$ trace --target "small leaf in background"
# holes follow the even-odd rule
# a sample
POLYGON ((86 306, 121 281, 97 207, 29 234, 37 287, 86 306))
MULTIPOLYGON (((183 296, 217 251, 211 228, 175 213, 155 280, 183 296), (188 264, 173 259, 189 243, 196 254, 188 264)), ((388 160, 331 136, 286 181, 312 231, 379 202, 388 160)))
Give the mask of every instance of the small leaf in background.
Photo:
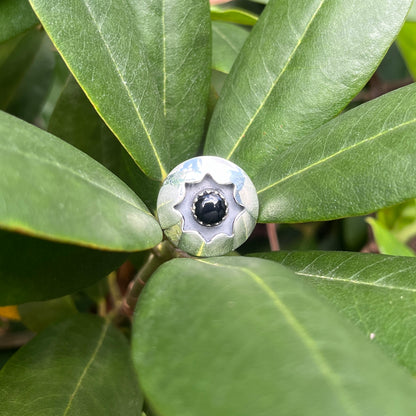
POLYGON ((99 162, 114 173, 118 174, 120 167, 120 160, 122 147, 116 138, 98 115, 80 87, 71 75, 67 80, 54 109, 49 122, 48 131, 69 143, 99 162))
POLYGON ((168 145, 164 137, 163 112, 155 80, 147 62, 138 27, 140 22, 136 13, 136 7, 129 0, 122 0, 110 3, 97 0, 55 0, 52 8, 48 0, 29 0, 32 6, 40 19, 43 26, 70 69, 98 112, 135 161, 145 173, 155 179, 163 179, 172 166, 168 145))
POLYGON ((405 61, 409 71, 412 75, 414 80, 416 77, 416 22, 406 22, 403 26, 399 34, 397 39, 397 43, 405 61))
POLYGON ((101 163, 128 184, 140 197, 149 209, 154 209, 160 184, 144 175, 99 116, 72 76, 67 80, 54 109, 49 122, 48 131, 71 144, 101 163))
POLYGON ((164 142, 169 143, 170 148, 169 163, 171 168, 197 154, 202 142, 210 83, 211 63, 211 49, 210 40, 211 25, 208 1, 182 0, 169 1, 163 0, 149 0, 140 2, 132 1, 137 15, 137 26, 140 40, 146 52, 149 62, 149 71, 154 75, 159 93, 158 99, 163 109, 163 117, 165 121, 165 133, 164 142))
POLYGON ((416 236, 416 199, 412 199, 399 205, 391 207, 385 208, 377 212, 377 218, 378 222, 393 233, 400 242, 407 243, 411 239, 416 236))
POLYGON ((44 300, 58 297, 75 292, 92 284, 103 278, 123 263, 127 257, 129 253, 114 252, 97 250, 84 247, 58 243, 0 230, 0 305, 12 305, 27 302, 44 300))
MULTIPOLYGON (((381 95, 386 92, 396 89, 412 82, 412 80, 404 59, 397 45, 397 41, 391 45, 391 46, 378 67, 376 72, 371 82, 367 85, 371 86, 367 91, 369 92, 376 87, 380 89, 377 96, 381 95)), ((365 93, 364 89, 356 98, 358 99, 361 95, 365 93)), ((376 97, 369 97, 370 100, 376 97)))
POLYGON ((54 61, 55 61, 52 85, 49 92, 44 105, 42 109, 41 117, 43 125, 47 127, 49 123, 51 115, 59 99, 64 87, 68 77, 69 73, 68 69, 59 54, 54 50, 54 61))
POLYGON ((1 59, 0 72, 0 109, 6 110, 9 105, 36 56, 40 48, 45 35, 43 32, 37 29, 33 29, 16 40, 14 39, 0 46, 1 59))
POLYGON ((231 160, 243 168, 254 181, 259 173, 266 175, 270 166, 278 166, 276 159, 295 142, 302 143, 305 135, 335 117, 364 86, 397 35, 410 6, 411 0, 382 0, 335 2, 320 0, 293 0, 289 2, 273 1, 267 5, 244 45, 225 84, 212 118, 206 141, 205 154, 221 156, 231 160))
MULTIPOLYGON (((307 252, 286 252, 282 251, 271 253, 256 253, 255 256, 277 261, 295 272, 299 278, 311 285, 322 295, 328 299, 339 312, 348 318, 373 342, 379 344, 388 355, 405 367, 416 376, 416 339, 414 335, 416 331, 416 317, 415 313, 416 295, 416 260, 412 258, 360 253, 311 251, 307 252)), ((401 414, 393 412, 391 414, 401 414)))
POLYGON ((212 59, 212 69, 225 73, 229 73, 234 62, 243 45, 249 34, 247 30, 234 24, 222 22, 212 22, 212 50, 213 54, 212 59))
POLYGON ((39 23, 37 18, 29 4, 28 0, 2 0, 0 3, 0 43, 12 38, 24 32, 39 23))
MULTIPOLYGON (((92 300, 97 304, 102 301, 106 298, 109 292, 109 276, 106 276, 105 278, 98 281, 98 282, 91 286, 89 286, 83 289, 83 293, 84 293, 92 300)), ((142 252, 137 253, 140 254, 144 252, 142 252)))
POLYGON ((242 9, 224 8, 216 6, 211 6, 210 12, 212 21, 221 21, 243 25, 254 26, 258 20, 258 16, 252 13, 242 9))
POLYGON ((18 312, 24 325, 33 332, 39 332, 53 324, 59 322, 72 316, 78 312, 73 301, 70 296, 66 296, 60 298, 39 302, 31 302, 22 304, 18 306, 18 312))
POLYGON ((6 364, 0 372, 0 414, 26 416, 43 415, 65 415, 137 416, 141 414, 143 399, 138 387, 127 341, 110 323, 93 316, 80 315, 48 328, 19 350, 6 364))
POLYGON ((221 416, 238 415, 347 415, 406 415, 416 413, 416 386, 411 377, 395 366, 349 324, 341 318, 289 270, 273 262, 241 257, 223 257, 204 260, 176 259, 162 265, 146 285, 138 303, 133 324, 133 356, 141 386, 149 406, 157 414, 166 416, 175 415, 221 416))
POLYGON ((407 256, 414 257, 415 255, 414 251, 410 249, 407 245, 398 240, 396 236, 379 222, 375 219, 370 217, 365 220, 370 225, 373 232, 375 241, 377 244, 380 253, 389 255, 400 256, 407 256))
POLYGON ((409 12, 407 16, 407 21, 411 22, 415 22, 416 20, 416 4, 414 1, 413 4, 411 7, 409 12))
POLYGON ((53 48, 52 44, 47 36, 44 36, 41 45, 32 62, 26 71, 25 75, 20 81, 19 85, 12 98, 9 102, 5 111, 25 121, 40 125, 42 127, 46 127, 41 121, 40 114, 51 88, 53 80, 53 74, 55 63, 53 48))
POLYGON ((151 247, 160 242, 162 235, 160 227, 143 203, 131 189, 104 167, 83 153, 54 136, 5 113, 0 113, 0 195, 0 224, 2 228, 56 241, 70 243, 113 251, 140 251, 151 247))
POLYGON ((19 321, 21 320, 21 317, 19 313, 18 308, 15 304, 11 306, 6 306, 0 307, 0 317, 2 318, 19 321))
POLYGON ((258 192, 260 205, 259 222, 302 222, 332 219, 366 214, 416 197, 416 142, 414 138, 416 131, 416 83, 389 93, 344 113, 323 126, 286 151, 282 151, 268 168, 252 178, 258 192))

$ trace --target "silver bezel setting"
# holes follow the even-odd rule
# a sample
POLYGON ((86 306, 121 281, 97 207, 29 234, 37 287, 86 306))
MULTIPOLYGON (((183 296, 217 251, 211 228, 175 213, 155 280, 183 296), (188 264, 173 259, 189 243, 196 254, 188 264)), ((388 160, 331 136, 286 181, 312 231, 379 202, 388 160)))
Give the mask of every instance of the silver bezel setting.
POLYGON ((213 156, 203 156, 190 159, 180 164, 169 173, 160 190, 157 202, 157 214, 159 222, 166 236, 176 247, 194 256, 206 257, 223 255, 235 249, 245 242, 254 228, 258 217, 258 201, 256 189, 247 174, 235 164, 225 159, 213 156), (216 226, 203 225, 194 218, 194 200, 197 195, 208 190, 214 190, 220 192, 227 205, 228 211, 226 217, 216 226))

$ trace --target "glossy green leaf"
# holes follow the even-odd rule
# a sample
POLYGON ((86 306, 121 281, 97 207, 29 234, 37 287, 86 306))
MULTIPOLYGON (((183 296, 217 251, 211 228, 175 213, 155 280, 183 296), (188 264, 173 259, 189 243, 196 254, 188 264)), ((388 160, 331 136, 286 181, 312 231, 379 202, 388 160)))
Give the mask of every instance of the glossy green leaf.
POLYGON ((9 360, 0 373, 0 415, 41 416, 107 415, 140 416, 143 402, 141 394, 138 388, 127 341, 110 323, 96 317, 80 315, 73 319, 67 320, 44 331, 22 348, 9 360))
POLYGON ((18 38, 20 39, 10 41, 6 44, 0 46, 1 55, 0 76, 0 109, 6 110, 20 85, 37 54, 45 34, 40 31, 35 29, 18 38))
POLYGON ((66 84, 69 74, 68 69, 64 62, 58 53, 54 51, 54 58, 55 62, 53 78, 52 85, 41 113, 42 120, 45 126, 49 126, 50 118, 53 112, 63 90, 66 84))
POLYGON ((164 142, 170 143, 170 168, 174 167, 185 160, 196 155, 201 145, 207 108, 207 101, 209 92, 211 67, 211 48, 210 44, 211 26, 208 1, 182 0, 169 1, 163 0, 144 0, 139 2, 135 2, 138 19, 137 27, 149 60, 149 70, 155 77, 160 95, 159 98, 163 111, 166 127, 164 142))
POLYGON ((18 306, 18 309, 21 320, 28 329, 35 332, 39 332, 51 325, 71 317, 78 312, 73 301, 69 295, 64 297, 58 298, 45 301, 24 303, 18 306))
POLYGON ((413 4, 411 7, 409 12, 407 16, 407 21, 414 22, 416 21, 416 4, 414 1, 413 4))
POLYGON ((295 142, 302 142, 303 136, 336 116, 363 87, 374 71, 397 34, 411 4, 411 0, 374 0, 364 1, 293 0, 289 2, 275 0, 269 3, 251 32, 227 79, 212 118, 204 153, 221 156, 233 161, 243 168, 252 179, 276 164, 274 159, 295 142))
POLYGON ((69 77, 58 100, 49 122, 48 131, 67 142, 92 157, 114 173, 117 174, 120 168, 120 162, 122 147, 112 133, 98 115, 73 77, 69 77))
POLYGON ((392 232, 400 242, 405 243, 416 236, 416 199, 412 199, 402 204, 387 208, 384 209, 377 212, 377 221, 383 226, 392 232))
POLYGON ((0 113, 0 227, 6 229, 52 240, 114 251, 135 251, 147 249, 160 242, 162 235, 159 225, 136 195, 120 180, 105 168, 83 153, 54 136, 24 122, 4 113, 0 113))
POLYGON ((243 25, 254 26, 258 20, 258 16, 243 9, 239 9, 225 8, 215 6, 211 6, 211 19, 214 21, 221 21, 243 25))
POLYGON ((389 255, 400 256, 407 256, 414 257, 415 253, 408 246, 402 242, 398 240, 396 236, 382 224, 374 218, 369 217, 367 220, 368 224, 370 225, 373 232, 375 241, 377 244, 380 253, 389 255))
POLYGON ((134 162, 99 116, 72 76, 67 81, 51 116, 48 129, 51 133, 63 139, 98 161, 118 176, 135 191, 150 209, 155 208, 158 191, 160 185, 159 181, 154 181, 144 175, 134 162))
POLYGON ((249 34, 249 32, 243 28, 233 24, 221 22, 212 22, 212 68, 223 73, 229 73, 234 62, 243 45, 249 34))
POLYGON ((0 305, 13 305, 27 302, 44 300, 58 297, 74 292, 91 285, 114 270, 126 260, 128 253, 113 252, 96 250, 90 248, 58 243, 0 230, 0 305))
POLYGON ((364 214, 405 201, 416 196, 416 142, 414 138, 416 131, 416 84, 412 84, 348 111, 325 125, 286 151, 282 151, 274 160, 273 164, 252 179, 257 188, 260 204, 260 222, 300 222, 330 219, 364 214))
POLYGON ((28 0, 0 0, 0 43, 18 35, 32 27, 38 23, 38 20, 29 4, 28 0))
POLYGON ((275 263, 260 259, 237 257, 223 257, 206 260, 179 259, 163 264, 146 285, 136 309, 133 330, 133 357, 146 401, 156 414, 168 416, 290 415, 350 415, 411 414, 416 411, 415 395, 416 387, 412 378, 397 368, 318 297, 289 270, 275 263))
POLYGON ((12 98, 9 102, 5 111, 23 120, 40 125, 41 121, 39 116, 51 88, 53 80, 53 72, 55 64, 53 46, 47 37, 43 36, 42 42, 38 51, 34 57, 33 61, 27 69, 25 75, 21 78, 18 86, 12 98))
POLYGON ((135 161, 145 173, 157 179, 163 179, 169 170, 171 161, 167 142, 164 137, 163 111, 156 85, 143 48, 139 29, 140 21, 136 13, 136 7, 130 0, 122 0, 110 3, 99 0, 55 0, 52 8, 49 0, 29 0, 43 26, 75 77, 99 113, 135 161))
POLYGON ((408 68, 414 79, 416 79, 416 22, 406 22, 402 28, 399 34, 397 39, 397 43, 408 68))
POLYGON ((371 341, 377 343, 392 357, 416 375, 416 339, 414 335, 416 331, 416 316, 414 312, 416 300, 416 260, 412 258, 359 253, 337 252, 312 252, 282 252, 255 254, 264 258, 275 260, 292 269, 303 280, 314 286, 319 293, 329 299, 336 308, 362 330, 371 341))

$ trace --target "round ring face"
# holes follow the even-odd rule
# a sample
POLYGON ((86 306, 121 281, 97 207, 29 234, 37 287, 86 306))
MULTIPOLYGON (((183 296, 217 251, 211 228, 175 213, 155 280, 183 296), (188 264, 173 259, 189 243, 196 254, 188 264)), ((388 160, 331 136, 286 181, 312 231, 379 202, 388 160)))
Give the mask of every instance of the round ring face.
POLYGON ((244 171, 232 162, 218 157, 210 156, 203 156, 193 158, 184 162, 171 171, 165 180, 160 190, 157 203, 157 210, 159 222, 167 237, 175 246, 192 255, 205 257, 223 255, 235 249, 245 242, 254 228, 258 217, 258 201, 256 189, 250 179, 244 171))

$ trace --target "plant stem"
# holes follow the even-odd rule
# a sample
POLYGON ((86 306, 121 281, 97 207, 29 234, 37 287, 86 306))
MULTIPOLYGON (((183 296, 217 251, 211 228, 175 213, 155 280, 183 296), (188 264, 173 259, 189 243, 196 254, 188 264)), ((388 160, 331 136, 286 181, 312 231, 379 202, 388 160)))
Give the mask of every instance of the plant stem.
POLYGON ((272 251, 278 251, 280 250, 280 246, 277 233, 277 224, 271 223, 267 223, 266 225, 267 233, 271 250, 272 251))
POLYGON ((130 284, 127 293, 125 297, 124 304, 126 312, 131 315, 134 309, 140 294, 145 284, 160 265, 169 260, 173 257, 172 247, 166 240, 153 249, 142 268, 138 272, 130 284))

